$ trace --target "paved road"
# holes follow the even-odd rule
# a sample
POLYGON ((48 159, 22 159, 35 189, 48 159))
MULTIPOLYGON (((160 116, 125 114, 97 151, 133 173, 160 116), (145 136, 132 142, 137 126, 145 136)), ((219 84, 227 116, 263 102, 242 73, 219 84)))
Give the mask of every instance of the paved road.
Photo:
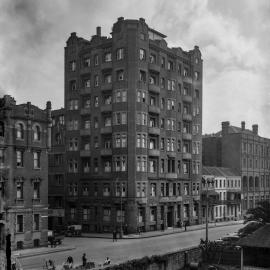
MULTIPOLYGON (((21 263, 24 269, 41 269, 45 258, 52 258, 57 265, 61 265, 69 254, 73 256, 75 264, 80 264, 82 255, 85 251, 88 260, 99 262, 103 262, 106 256, 111 258, 112 263, 124 262, 130 259, 139 258, 156 254, 161 254, 178 250, 182 248, 198 245, 201 238, 205 237, 205 230, 198 230, 196 231, 189 231, 181 233, 161 236, 157 237, 141 239, 136 239, 122 240, 115 242, 109 239, 78 238, 65 238, 65 245, 75 246, 76 250, 62 252, 51 254, 32 257, 21 259, 21 263)), ((209 240, 214 240, 224 235, 224 234, 237 231, 242 225, 230 225, 230 226, 210 228, 209 233, 209 240)))

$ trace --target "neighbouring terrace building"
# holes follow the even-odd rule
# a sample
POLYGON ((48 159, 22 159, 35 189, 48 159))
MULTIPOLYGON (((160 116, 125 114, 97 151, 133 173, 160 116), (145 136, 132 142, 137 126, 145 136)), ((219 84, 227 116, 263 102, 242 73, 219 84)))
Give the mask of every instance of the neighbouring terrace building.
POLYGON ((5 236, 10 232, 12 249, 18 249, 27 248, 35 246, 47 246, 47 228, 48 206, 48 151, 50 147, 51 113, 51 103, 48 102, 45 110, 39 108, 33 105, 29 102, 25 104, 16 105, 16 101, 10 96, 7 95, 0 99, 0 236, 1 250, 5 245, 5 236))
POLYGON ((176 226, 181 222, 187 221, 191 224, 199 223, 201 219, 200 206, 201 161, 202 103, 202 59, 198 45, 189 51, 184 51, 180 47, 168 48, 165 35, 149 27, 143 18, 131 20, 120 17, 112 28, 111 37, 101 36, 101 28, 97 27, 96 33, 90 40, 82 38, 73 33, 68 38, 65 49, 65 67, 66 151, 67 169, 66 173, 65 216, 69 224, 83 224, 83 231, 110 231, 114 228, 124 227, 127 232, 155 230, 176 226))
POLYGON ((241 176, 242 197, 243 201, 242 206, 243 213, 244 215, 247 209, 255 207, 258 202, 264 200, 270 200, 270 181, 269 177, 270 173, 270 139, 262 137, 258 135, 258 125, 253 125, 251 130, 245 128, 245 122, 241 122, 241 127, 231 126, 229 122, 222 122, 222 130, 215 134, 207 135, 203 136, 203 166, 219 166, 228 167, 236 170, 237 174, 241 176))
POLYGON ((54 110, 52 112, 52 123, 51 150, 49 153, 49 165, 48 188, 48 200, 49 206, 48 229, 51 230, 57 230, 62 228, 65 224, 65 177, 67 164, 65 156, 66 149, 65 130, 65 111, 62 107, 62 109, 54 110))
POLYGON ((204 223, 206 216, 206 201, 208 198, 208 220, 213 222, 233 220, 237 220, 242 217, 241 196, 241 176, 234 170, 229 168, 219 167, 209 167, 203 166, 202 173, 202 186, 201 190, 202 206, 202 219, 204 223))

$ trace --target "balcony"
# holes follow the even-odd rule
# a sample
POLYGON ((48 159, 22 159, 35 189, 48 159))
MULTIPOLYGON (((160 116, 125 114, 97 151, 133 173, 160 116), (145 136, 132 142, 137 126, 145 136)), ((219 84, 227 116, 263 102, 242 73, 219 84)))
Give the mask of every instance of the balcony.
POLYGON ((155 63, 149 63, 149 70, 154 71, 154 72, 159 73, 160 71, 160 66, 155 63))
POLYGON ((90 136, 91 135, 91 131, 90 128, 88 129, 81 129, 80 131, 80 135, 83 136, 90 136))
POLYGON ((80 152, 80 156, 83 157, 90 157, 91 155, 90 150, 81 150, 80 152))
POLYGON ((32 200, 32 204, 35 205, 37 205, 41 203, 41 199, 39 198, 33 198, 32 200))
POLYGON ((188 133, 183 133, 182 136, 183 140, 192 140, 192 134, 188 133))
POLYGON ((100 152, 101 156, 111 156, 112 154, 112 149, 107 149, 105 148, 100 150, 102 151, 100 152))
POLYGON ((81 115, 89 115, 91 113, 91 109, 89 108, 82 108, 80 112, 81 115))
POLYGON ((176 179, 177 177, 177 173, 166 173, 166 178, 172 179, 176 179))
POLYGON ((160 114, 160 108, 154 105, 149 105, 149 112, 152 113, 156 114, 160 114))
POLYGON ((151 91, 151 92, 159 94, 160 92, 160 87, 158 86, 159 85, 149 84, 149 91, 151 91))
POLYGON ((112 83, 105 83, 101 84, 101 91, 107 91, 112 90, 112 83))
POLYGON ((100 109, 102 113, 111 112, 112 110, 112 104, 105 104, 103 105, 102 105, 100 109))
POLYGON ((183 114, 183 117, 182 115, 183 120, 190 121, 192 121, 192 115, 190 114, 183 114))
POLYGON ((147 202, 147 198, 145 197, 140 197, 136 198, 137 203, 140 204, 146 204, 147 202))
POLYGON ((168 196, 166 197, 161 197, 159 201, 160 202, 181 202, 183 200, 182 196, 168 196))
POLYGON ((160 156, 160 150, 156 149, 148 149, 148 155, 151 156, 160 156))
POLYGON ((192 157, 191 153, 183 153, 182 156, 183 159, 191 159, 192 157))
POLYGON ((82 95, 86 95, 91 94, 91 88, 89 87, 84 87, 86 88, 81 88, 80 91, 81 96, 82 95))
POLYGON ((189 76, 183 76, 183 82, 190 83, 191 85, 192 82, 192 78, 189 76))
POLYGON ((104 70, 108 69, 112 69, 112 62, 105 62, 101 64, 101 69, 104 70))
POLYGON ((158 127, 149 127, 148 130, 149 134, 158 135, 160 135, 160 128, 158 127))
POLYGON ((102 127, 100 131, 102 135, 103 134, 111 134, 112 132, 112 127, 110 126, 106 127, 102 127))
POLYGON ((182 98, 183 101, 185 102, 192 103, 192 96, 188 95, 184 95, 182 98))
POLYGON ((90 73, 91 69, 89 66, 84 66, 86 67, 82 67, 80 70, 81 74, 86 74, 90 73))
POLYGON ((170 157, 174 157, 172 158, 176 157, 176 152, 174 151, 167 151, 167 156, 170 157))

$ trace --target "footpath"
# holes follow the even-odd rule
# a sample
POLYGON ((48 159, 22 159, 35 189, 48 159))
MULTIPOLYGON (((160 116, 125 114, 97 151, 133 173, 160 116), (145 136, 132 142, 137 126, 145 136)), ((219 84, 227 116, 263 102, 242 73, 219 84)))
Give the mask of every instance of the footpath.
MULTIPOLYGON (((122 239, 126 240, 131 239, 141 239, 146 238, 157 237, 165 235, 182 233, 186 232, 184 227, 181 228, 169 228, 165 230, 156 231, 142 232, 137 234, 133 234, 123 235, 122 239)), ((213 223, 209 223, 208 227, 211 228, 228 226, 233 225, 243 224, 243 220, 240 220, 236 221, 229 221, 213 223)), ((113 234, 109 233, 82 233, 81 237, 92 238, 98 238, 111 239, 113 234)), ((192 231, 205 229, 205 223, 203 224, 188 226, 187 225, 186 231, 192 231)))
MULTIPOLYGON (((12 252, 12 256, 18 258, 18 259, 36 256, 48 254, 58 252, 62 252, 76 249, 75 246, 66 245, 64 243, 59 246, 51 248, 52 247, 44 247, 27 249, 19 250, 12 252)), ((162 231, 157 231, 143 232, 139 234, 133 234, 123 235, 123 240, 148 238, 181 233, 185 233, 185 228, 169 228, 162 231)), ((112 239, 112 234, 110 233, 82 233, 81 237, 88 238, 97 238, 112 239)), ((240 220, 238 221, 232 221, 213 223, 209 223, 209 229, 211 228, 227 226, 241 224, 244 222, 240 220)), ((192 231, 205 229, 205 224, 187 226, 187 231, 192 231)))

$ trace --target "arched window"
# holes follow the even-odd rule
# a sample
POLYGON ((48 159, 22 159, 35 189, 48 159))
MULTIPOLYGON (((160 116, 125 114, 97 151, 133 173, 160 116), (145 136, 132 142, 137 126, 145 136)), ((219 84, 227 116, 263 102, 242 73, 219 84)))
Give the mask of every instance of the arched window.
POLYGON ((5 130, 4 125, 4 123, 2 122, 0 122, 0 137, 4 137, 5 130))
POLYGON ((16 138, 19 139, 23 139, 24 137, 24 127, 22 123, 17 123, 16 126, 16 138))
POLYGON ((39 126, 37 125, 35 125, 34 128, 34 140, 36 141, 40 141, 41 135, 41 131, 39 126))

